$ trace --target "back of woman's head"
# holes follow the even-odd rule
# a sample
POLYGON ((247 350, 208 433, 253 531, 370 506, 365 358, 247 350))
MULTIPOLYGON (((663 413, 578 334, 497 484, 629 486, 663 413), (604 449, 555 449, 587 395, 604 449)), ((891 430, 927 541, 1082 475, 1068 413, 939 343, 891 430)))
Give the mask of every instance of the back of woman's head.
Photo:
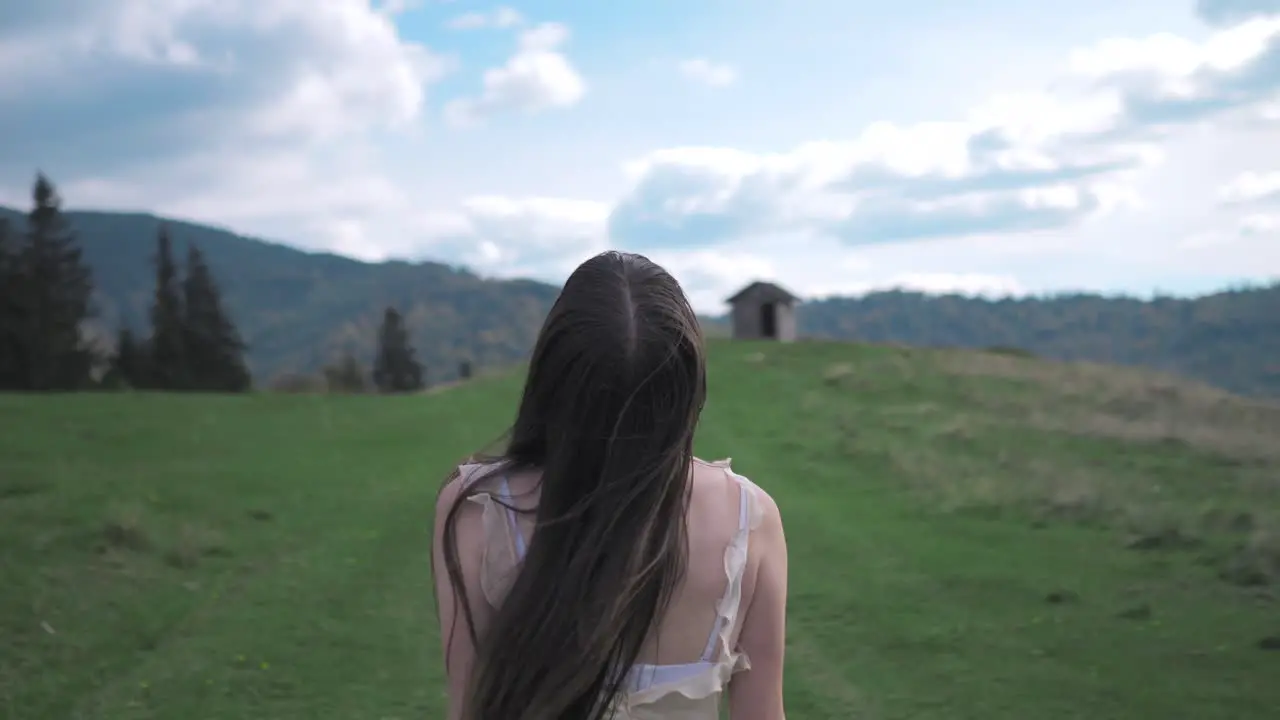
MULTIPOLYGON (((608 252, 587 260, 571 275, 545 321, 533 351, 524 392, 502 466, 504 471, 532 468, 542 471, 535 529, 525 561, 484 636, 477 639, 477 654, 465 707, 469 720, 511 720, 529 718, 589 720, 606 717, 645 641, 666 607, 683 573, 687 547, 685 521, 694 430, 705 398, 705 375, 700 324, 676 281, 663 269, 640 255, 608 252)), ((445 551, 454 588, 460 587, 452 528, 445 526, 445 551)))

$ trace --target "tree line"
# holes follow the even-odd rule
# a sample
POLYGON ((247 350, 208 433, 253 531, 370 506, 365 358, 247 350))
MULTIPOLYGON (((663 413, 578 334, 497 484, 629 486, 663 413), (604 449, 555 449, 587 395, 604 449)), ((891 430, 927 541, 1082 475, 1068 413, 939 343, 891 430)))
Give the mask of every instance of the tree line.
POLYGON ((324 367, 321 378, 312 378, 302 375, 286 374, 277 379, 274 385, 277 390, 306 392, 318 389, 344 393, 364 393, 372 388, 382 393, 398 393, 419 391, 427 386, 426 368, 418 358, 403 317, 394 307, 386 307, 377 335, 377 342, 371 372, 367 373, 357 358, 350 351, 344 352, 338 361, 324 367))
MULTIPOLYGON (((178 265, 167 224, 159 225, 153 262, 155 283, 148 313, 149 332, 141 335, 122 322, 110 349, 94 341, 90 326, 96 319, 93 278, 74 231, 63 212, 62 200, 51 180, 38 173, 32 191, 32 208, 25 216, 25 227, 14 227, 0 218, 0 391, 67 391, 128 388, 184 392, 248 392, 254 384, 246 358, 247 345, 224 305, 219 284, 199 247, 188 242, 184 267, 178 265)), ((361 392, 369 383, 380 392, 408 392, 425 386, 425 369, 417 359, 401 314, 390 306, 384 312, 371 374, 366 375, 356 359, 349 354, 325 371, 331 388, 361 392)))
POLYGON ((118 331, 114 353, 104 380, 106 386, 173 391, 242 392, 252 388, 252 379, 244 355, 247 347, 223 306, 220 289, 198 246, 188 243, 185 267, 181 271, 174 258, 173 245, 167 226, 162 224, 158 230, 156 252, 154 257, 155 285, 149 312, 150 334, 140 338, 125 324, 118 331))

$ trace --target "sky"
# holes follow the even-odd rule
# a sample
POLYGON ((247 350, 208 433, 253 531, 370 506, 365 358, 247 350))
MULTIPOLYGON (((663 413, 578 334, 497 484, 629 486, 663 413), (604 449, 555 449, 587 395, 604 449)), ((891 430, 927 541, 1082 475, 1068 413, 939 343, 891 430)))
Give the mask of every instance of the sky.
POLYGON ((672 271, 701 312, 719 312, 726 297, 749 281, 768 278, 807 298, 893 287, 994 296, 1078 291, 1193 294, 1280 277, 1280 0, 1080 0, 1064 5, 1008 0, 789 0, 512 1, 509 5, 450 0, 43 0, 0 6, 0 204, 24 207, 37 169, 57 182, 68 208, 143 211, 205 223, 306 249, 331 251, 367 260, 400 258, 466 265, 482 275, 563 281, 577 264, 607 247, 643 253, 672 271))

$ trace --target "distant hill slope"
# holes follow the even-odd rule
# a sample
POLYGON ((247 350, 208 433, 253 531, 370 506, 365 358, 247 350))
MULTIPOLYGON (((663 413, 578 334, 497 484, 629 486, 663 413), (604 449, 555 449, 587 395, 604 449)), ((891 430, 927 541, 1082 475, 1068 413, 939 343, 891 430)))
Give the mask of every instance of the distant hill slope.
POLYGON ((1017 347, 1048 358, 1092 361, 1150 367, 1191 377, 1243 394, 1280 396, 1280 282, 1269 286, 1227 291, 1192 299, 1162 298, 1146 301, 1130 298, 1078 294, 1053 297, 991 300, 956 296, 934 296, 905 292, 881 292, 858 298, 838 298, 805 303, 800 316, 801 331, 810 336, 920 345, 968 347, 1017 347))
MULTIPOLYGON (((180 254, 189 240, 201 246, 223 285, 229 307, 251 347, 250 360, 258 383, 285 372, 313 372, 346 348, 369 360, 381 309, 391 303, 404 311, 432 381, 452 379, 459 360, 469 357, 481 365, 503 364, 524 358, 559 288, 531 280, 492 280, 436 262, 367 263, 331 254, 311 253, 198 224, 168 220, 180 254)), ((1280 283, 1269 287, 1232 291, 1195 299, 1140 300, 1083 295, 997 301, 902 292, 880 292, 856 298, 834 298, 807 303, 800 308, 800 331, 807 336, 909 344, 972 347, 1011 346, 1051 358, 1080 359, 1149 366, 1190 376, 1245 394, 1280 396, 1280 283)), ((97 282, 102 323, 113 328, 123 320, 142 329, 152 284, 150 260, 160 219, 148 214, 72 211, 67 214, 80 237, 97 282)), ((722 318, 706 318, 709 335, 728 334, 722 318)), ((18 212, 0 207, 0 217, 18 220, 18 212)))
MULTIPOLYGON (((215 227, 167 220, 178 255, 183 258, 187 242, 195 242, 206 255, 221 284, 231 312, 249 344, 254 379, 260 383, 284 372, 313 372, 347 348, 370 360, 383 307, 395 305, 405 316, 431 381, 452 378, 461 359, 469 357, 481 365, 508 363, 524 356, 559 289, 552 285, 526 280, 485 280, 468 271, 433 262, 367 263, 331 254, 311 253, 238 235, 215 227)), ((154 280, 151 265, 160 218, 145 214, 73 211, 67 213, 93 270, 102 322, 115 328, 122 321, 144 329, 154 280)), ((0 208, 0 216, 15 219, 15 211, 0 208)))

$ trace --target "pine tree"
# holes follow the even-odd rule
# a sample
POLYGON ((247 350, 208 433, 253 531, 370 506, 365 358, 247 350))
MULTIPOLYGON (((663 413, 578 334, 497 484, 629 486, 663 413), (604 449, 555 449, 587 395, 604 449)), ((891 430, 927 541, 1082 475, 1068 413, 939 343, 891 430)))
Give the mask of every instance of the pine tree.
POLYGON ((184 350, 184 315, 178 269, 173 259, 172 246, 167 226, 161 224, 157 238, 157 251, 154 259, 156 284, 150 312, 151 332, 149 343, 149 368, 148 387, 164 390, 186 390, 190 385, 186 354, 184 350))
POLYGON ((23 374, 20 364, 20 330, 22 323, 19 301, 20 276, 18 270, 18 252, 17 239, 6 220, 0 219, 0 389, 14 390, 23 386, 23 374))
POLYGON ((92 314, 92 277, 83 260, 78 243, 61 210, 61 200, 54 186, 43 174, 38 174, 33 189, 34 208, 29 212, 25 242, 17 252, 13 274, 21 319, 17 325, 18 383, 24 389, 40 391, 81 389, 89 385, 95 355, 82 334, 82 325, 92 314))
POLYGON ((246 346, 223 306, 220 290, 212 273, 200 250, 193 244, 189 244, 185 278, 182 284, 185 313, 183 326, 184 332, 184 343, 192 387, 197 390, 231 392, 246 392, 251 387, 251 378, 244 357, 246 346))
POLYGON ((402 316, 393 307, 387 307, 379 331, 378 343, 373 370, 373 381, 379 391, 385 393, 408 392, 420 389, 423 384, 423 366, 417 361, 415 351, 411 344, 402 316))

